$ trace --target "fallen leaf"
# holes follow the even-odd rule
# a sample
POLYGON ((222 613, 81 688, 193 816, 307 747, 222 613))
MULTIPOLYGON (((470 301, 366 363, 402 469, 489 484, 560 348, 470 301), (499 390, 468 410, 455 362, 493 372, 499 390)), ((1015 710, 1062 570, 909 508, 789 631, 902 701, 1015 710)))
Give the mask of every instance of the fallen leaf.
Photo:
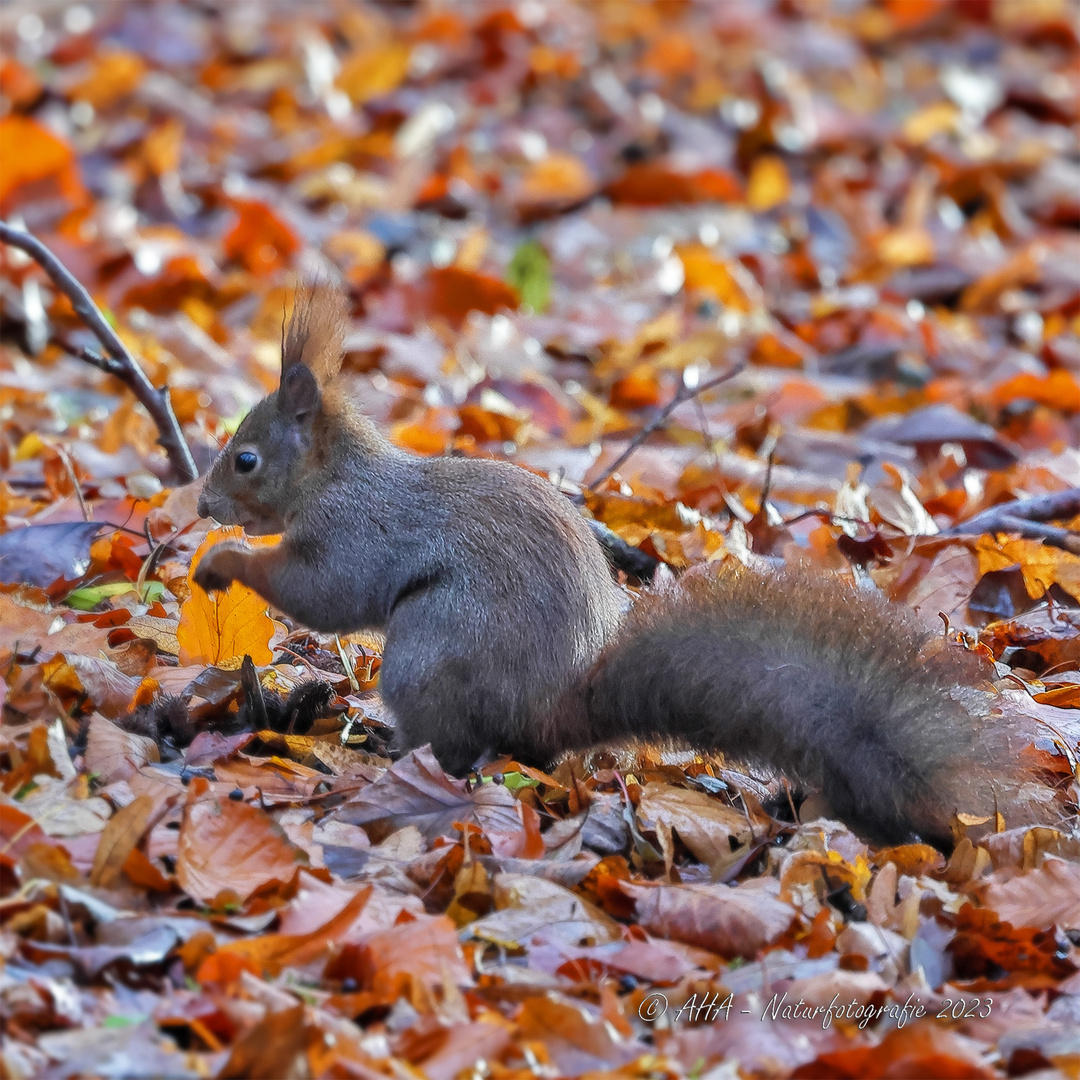
POLYGON ((90 876, 91 885, 109 888, 117 879, 129 856, 145 832, 154 806, 153 800, 147 795, 141 795, 113 815, 102 832, 90 876))
POLYGON ((180 831, 176 875, 178 884, 191 897, 201 903, 213 905, 221 895, 232 897, 234 902, 243 903, 255 892, 274 881, 289 882, 299 866, 300 852, 286 840, 282 831, 265 811, 243 802, 217 798, 206 793, 206 781, 194 780, 191 785, 180 831))
POLYGON ((14 205, 33 192, 40 196, 42 189, 52 189, 70 204, 77 205, 84 202, 85 196, 72 147, 48 128, 28 117, 17 113, 9 113, 0 119, 0 159, 5 163, 0 178, 0 211, 6 216, 14 205))
POLYGON ((403 993, 413 981, 433 988, 447 985, 472 986, 473 980, 458 939, 457 930, 449 917, 425 915, 365 936, 360 943, 345 946, 341 953, 328 965, 327 974, 330 978, 352 977, 361 985, 390 1000, 403 993))
POLYGON ((97 715, 90 717, 85 755, 86 767, 89 772, 96 774, 105 785, 120 780, 129 780, 146 764, 159 761, 160 757, 157 745, 152 739, 127 732, 103 717, 97 715))
POLYGON ((467 793, 465 782, 452 779, 441 768, 428 747, 422 747, 401 758, 377 780, 333 812, 333 818, 348 824, 379 825, 382 836, 406 825, 414 826, 429 840, 448 834, 456 822, 479 824, 499 854, 532 857, 541 853, 543 848, 534 810, 521 804, 505 787, 493 783, 483 784, 467 793))
POLYGON ((386 42, 378 45, 360 49, 345 59, 337 78, 337 85, 358 105, 393 91, 402 82, 408 72, 411 49, 402 42, 386 42))
POLYGON ((1018 927, 1048 928, 1056 924, 1066 930, 1080 929, 1080 865, 1055 858, 1047 858, 1042 866, 1002 882, 992 882, 986 889, 982 899, 986 906, 996 912, 1002 920, 1018 927))
POLYGON ((275 632, 275 626, 267 611, 266 603, 252 590, 235 581, 227 591, 210 596, 194 583, 194 574, 203 556, 211 547, 222 541, 239 539, 242 534, 238 526, 210 532, 193 557, 188 577, 190 594, 181 607, 176 635, 180 651, 179 656, 181 665, 209 664, 231 668, 239 667, 245 655, 249 655, 256 666, 268 665, 272 659, 269 643, 275 632))
POLYGON ((0 581, 7 583, 25 583, 46 589, 58 580, 76 581, 85 575, 90 566, 90 551, 93 540, 108 525, 97 522, 73 522, 53 525, 31 525, 21 529, 12 529, 0 536, 0 581))
POLYGON ((723 885, 646 886, 623 884, 622 889, 635 898, 637 919, 647 931, 661 937, 669 937, 725 955, 751 958, 782 935, 796 918, 796 912, 791 906, 761 891, 733 888, 723 885))
POLYGON ((263 275, 287 265, 300 247, 300 241, 292 228, 267 204, 252 200, 234 200, 232 205, 237 214, 237 221, 223 239, 223 249, 226 255, 253 273, 263 275))
POLYGON ((745 814, 724 805, 704 792, 690 790, 651 781, 643 788, 637 808, 637 814, 643 825, 650 828, 661 822, 672 828, 695 857, 709 867, 714 880, 721 878, 727 868, 744 860, 747 846, 754 840, 754 831, 745 814))
POLYGON ((759 213, 771 210, 788 200, 791 193, 791 180, 786 166, 782 158, 771 154, 765 154, 754 159, 747 185, 746 201, 750 209, 759 213))

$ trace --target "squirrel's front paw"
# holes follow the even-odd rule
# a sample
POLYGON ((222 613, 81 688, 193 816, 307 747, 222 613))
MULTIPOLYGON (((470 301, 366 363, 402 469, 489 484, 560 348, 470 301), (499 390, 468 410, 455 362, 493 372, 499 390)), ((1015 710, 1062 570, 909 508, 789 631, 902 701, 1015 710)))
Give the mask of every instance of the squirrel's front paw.
POLYGON ((242 546, 231 542, 226 542, 211 548, 202 558, 194 574, 194 582, 206 592, 225 591, 239 577, 239 560, 243 558, 245 550, 242 546))

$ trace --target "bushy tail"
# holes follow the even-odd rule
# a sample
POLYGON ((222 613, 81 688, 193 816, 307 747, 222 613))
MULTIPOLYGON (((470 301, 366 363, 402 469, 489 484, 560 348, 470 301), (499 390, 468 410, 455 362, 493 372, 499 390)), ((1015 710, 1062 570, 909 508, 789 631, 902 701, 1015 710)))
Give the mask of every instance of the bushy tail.
POLYGON ((639 599, 619 636, 600 657, 573 704, 579 724, 558 726, 578 747, 629 739, 674 739, 700 750, 712 750, 777 768, 796 781, 820 789, 837 815, 868 837, 886 843, 904 842, 916 837, 945 846, 952 842, 949 824, 954 812, 992 813, 995 807, 994 772, 1006 772, 1017 760, 1000 725, 950 694, 960 684, 986 679, 987 671, 977 658, 922 628, 909 610, 828 580, 787 571, 768 576, 730 570, 687 575, 676 589, 639 599))

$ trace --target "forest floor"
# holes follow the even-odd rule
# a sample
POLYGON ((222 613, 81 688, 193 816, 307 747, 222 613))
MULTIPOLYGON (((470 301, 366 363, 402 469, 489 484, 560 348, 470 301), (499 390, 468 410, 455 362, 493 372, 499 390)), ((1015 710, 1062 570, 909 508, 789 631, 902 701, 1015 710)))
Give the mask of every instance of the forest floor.
POLYGON ((0 824, 0 1057, 6 1077, 560 1077, 1045 1077, 1080 1074, 1080 836, 1076 829, 1080 688, 1080 38, 1067 0, 929 0, 345 5, 232 3, 6 3, 0 11, 0 217, 41 239, 96 302, 98 334, 24 249, 2 246, 0 633, 0 824), (417 453, 498 456, 540 472, 626 543, 628 592, 706 562, 804 565, 907 605, 957 647, 981 654, 995 722, 1012 727, 1031 780, 1021 801, 988 818, 957 806, 951 855, 919 843, 874 847, 747 763, 647 747, 568 759, 548 774, 504 758, 466 781, 446 776, 426 749, 392 761, 390 721, 378 698, 379 636, 324 637, 292 624, 239 585, 213 599, 192 584, 192 566, 223 533, 197 517, 185 445, 201 474, 245 412, 278 382, 282 318, 297 280, 341 279, 354 304, 346 358, 363 408, 397 444, 417 453), (170 411, 139 380, 169 388, 170 411))

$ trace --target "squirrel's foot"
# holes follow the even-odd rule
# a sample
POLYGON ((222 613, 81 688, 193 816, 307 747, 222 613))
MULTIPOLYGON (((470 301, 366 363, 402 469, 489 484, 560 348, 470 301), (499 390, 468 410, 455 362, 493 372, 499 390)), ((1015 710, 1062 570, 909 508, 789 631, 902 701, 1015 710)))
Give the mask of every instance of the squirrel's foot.
POLYGON ((241 564, 247 553, 247 549, 243 545, 233 541, 226 541, 211 548, 202 558, 194 574, 194 582, 206 592, 224 591, 241 576, 241 564))

